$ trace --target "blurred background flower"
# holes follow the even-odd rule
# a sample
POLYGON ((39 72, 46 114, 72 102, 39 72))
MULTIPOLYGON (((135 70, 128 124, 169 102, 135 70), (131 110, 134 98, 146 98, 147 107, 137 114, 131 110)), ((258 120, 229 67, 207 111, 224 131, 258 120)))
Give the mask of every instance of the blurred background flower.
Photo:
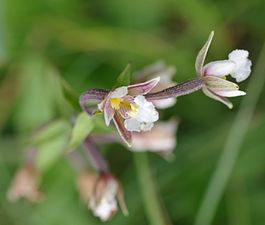
MULTIPOLYGON (((106 144, 102 147, 102 152, 108 160, 111 171, 122 183, 125 199, 130 215, 126 218, 119 212, 107 224, 155 224, 154 220, 150 220, 150 211, 146 210, 146 202, 153 193, 142 192, 144 183, 146 188, 152 184, 159 193, 158 200, 163 202, 161 212, 167 211, 166 216, 170 218, 172 224, 189 225, 196 221, 197 225, 219 224, 263 225, 265 220, 264 147, 265 120, 263 99, 265 94, 262 88, 265 66, 261 63, 265 61, 263 44, 265 36, 264 19, 265 2, 261 0, 248 1, 242 0, 229 1, 165 0, 130 1, 118 0, 107 1, 87 0, 56 0, 38 1, 0 0, 0 200, 0 224, 9 224, 49 225, 58 224, 102 224, 99 220, 93 217, 79 199, 75 184, 76 174, 65 157, 66 141, 71 137, 71 128, 69 120, 73 113, 73 107, 79 108, 75 97, 90 88, 112 88, 118 75, 129 61, 132 63, 132 71, 137 71, 161 59, 168 65, 176 66, 176 72, 172 77, 172 82, 178 83, 195 77, 194 63, 197 53, 205 42, 211 30, 215 30, 215 37, 205 63, 218 59, 225 59, 232 49, 246 49, 253 64, 250 79, 240 83, 240 89, 246 91, 247 95, 241 98, 232 99, 235 108, 231 111, 217 102, 205 97, 201 91, 177 99, 177 104, 160 112, 160 119, 166 121, 177 116, 182 120, 178 130, 178 145, 172 152, 176 159, 169 163, 156 154, 148 153, 151 171, 155 182, 151 184, 148 179, 136 179, 141 174, 147 176, 145 168, 139 170, 139 163, 133 163, 132 156, 143 156, 147 153, 126 151, 124 146, 118 143, 106 144), (23 200, 11 204, 5 196, 17 170, 23 163, 23 150, 29 143, 38 147, 36 165, 42 179, 39 189, 45 193, 45 200, 36 206, 23 200), (42 135, 34 130, 41 126, 42 135), (49 126, 42 126, 50 121, 49 126)), ((76 148, 74 141, 72 148, 76 148)))

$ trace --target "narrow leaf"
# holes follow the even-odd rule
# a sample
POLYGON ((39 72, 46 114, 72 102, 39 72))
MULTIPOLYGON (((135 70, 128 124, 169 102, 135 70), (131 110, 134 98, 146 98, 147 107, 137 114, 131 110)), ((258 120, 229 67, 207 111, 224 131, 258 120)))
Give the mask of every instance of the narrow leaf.
POLYGON ((128 86, 130 84, 131 74, 131 65, 132 64, 128 63, 125 68, 119 76, 118 76, 115 87, 114 88, 120 87, 123 86, 128 86))
POLYGON ((84 112, 83 112, 78 115, 76 122, 72 131, 70 142, 68 146, 69 149, 72 150, 76 148, 81 144, 94 128, 94 125, 92 117, 90 117, 84 112))
POLYGON ((40 128, 36 132, 31 139, 30 142, 31 145, 37 145, 37 146, 56 138, 61 135, 61 134, 66 132, 70 132, 70 124, 65 120, 56 120, 58 121, 51 122, 40 128))
POLYGON ((74 91, 68 83, 64 80, 62 80, 62 89, 63 95, 65 99, 70 105, 73 109, 79 112, 81 111, 81 109, 79 105, 79 97, 74 91))
POLYGON ((69 139, 71 128, 71 127, 68 121, 64 120, 58 120, 48 125, 44 128, 38 132, 38 133, 33 139, 34 146, 35 146, 38 151, 37 157, 36 160, 36 164, 39 170, 43 172, 51 168, 57 161, 62 155, 67 146, 67 142, 69 139))

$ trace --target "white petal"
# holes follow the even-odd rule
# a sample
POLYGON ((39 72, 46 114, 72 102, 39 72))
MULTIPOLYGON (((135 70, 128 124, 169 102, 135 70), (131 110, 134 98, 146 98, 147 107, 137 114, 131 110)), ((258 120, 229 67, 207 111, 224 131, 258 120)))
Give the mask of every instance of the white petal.
POLYGON ((127 119, 124 121, 124 125, 127 130, 130 131, 140 132, 141 130, 141 121, 140 123, 137 119, 133 118, 129 118, 131 119, 127 119))
POLYGON ((229 60, 219 60, 221 61, 217 61, 211 62, 204 66, 204 75, 208 76, 208 75, 220 77, 230 74, 235 70, 236 65, 233 61, 229 60))
POLYGON ((134 101, 137 105, 141 106, 146 104, 147 103, 149 102, 145 99, 145 97, 141 95, 139 95, 135 97, 134 101))
POLYGON ((234 97, 246 95, 246 93, 242 91, 238 90, 234 90, 236 91, 215 91, 214 93, 218 94, 219 95, 225 97, 234 97))
POLYGON ((147 132, 145 131, 149 131, 153 128, 154 124, 152 123, 142 123, 141 126, 141 130, 147 132))
MULTIPOLYGON (((99 192, 101 196, 97 196, 97 194, 93 195, 91 199, 90 198, 89 206, 92 210, 93 214, 101 219, 101 221, 106 221, 110 219, 113 214, 117 211, 118 205, 117 207, 116 195, 119 189, 118 183, 113 179, 109 179, 104 182, 105 188, 104 186, 104 190, 100 190, 103 192, 99 192), (98 202, 97 197, 100 197, 98 202)), ((98 191, 98 189, 95 190, 98 191)))
POLYGON ((246 50, 245 50, 235 49, 237 50, 233 50, 228 56, 229 59, 231 60, 235 60, 235 61, 240 59, 244 59, 248 58, 249 54, 250 53, 246 50))
POLYGON ((128 88, 124 86, 125 87, 120 87, 116 89, 110 94, 110 98, 121 98, 127 95, 128 93, 128 88))
POLYGON ((222 96, 220 96, 216 94, 207 88, 205 87, 203 87, 202 90, 204 93, 204 94, 213 99, 221 102, 226 105, 229 109, 232 109, 233 108, 233 104, 226 98, 222 96))
POLYGON ((175 105, 176 103, 176 98, 167 98, 169 99, 165 99, 152 101, 153 103, 156 107, 156 108, 163 109, 171 107, 175 105))
POLYGON ((251 72, 251 67, 252 63, 251 62, 248 58, 249 52, 245 50, 233 50, 229 55, 229 59, 233 61, 236 65, 235 69, 231 74, 232 77, 236 79, 237 82, 240 82, 248 78, 251 72))
POLYGON ((102 221, 106 221, 112 217, 113 213, 117 211, 117 203, 115 199, 111 199, 102 198, 98 205, 95 200, 96 199, 93 199, 91 200, 89 205, 94 215, 98 217, 102 221))
POLYGON ((134 101, 138 108, 137 110, 138 110, 136 115, 135 117, 138 121, 147 123, 151 123, 157 121, 159 117, 158 113, 155 108, 152 102, 147 101, 144 96, 137 96, 134 101))

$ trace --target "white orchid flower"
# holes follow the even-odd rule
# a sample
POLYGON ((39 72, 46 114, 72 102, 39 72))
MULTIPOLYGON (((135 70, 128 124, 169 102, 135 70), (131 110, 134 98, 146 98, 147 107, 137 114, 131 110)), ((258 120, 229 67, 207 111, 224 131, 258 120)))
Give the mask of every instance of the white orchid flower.
POLYGON ((240 91, 237 84, 226 80, 226 76, 230 74, 238 83, 248 78, 251 72, 251 62, 248 58, 249 54, 247 50, 235 50, 230 53, 227 60, 223 60, 215 61, 209 63, 204 66, 204 62, 210 45, 214 35, 212 31, 207 41, 197 56, 195 66, 197 75, 204 80, 204 85, 202 88, 203 92, 209 97, 221 102, 228 106, 229 108, 233 107, 232 103, 225 97, 233 97, 245 95, 247 93, 240 91))
POLYGON ((113 120, 121 136, 126 143, 130 146, 131 144, 131 140, 132 132, 150 131, 153 126, 153 123, 159 119, 159 116, 152 102, 147 101, 144 96, 144 95, 148 93, 156 86, 160 79, 158 76, 157 78, 147 81, 147 82, 130 85, 127 87, 120 87, 108 93, 98 106, 99 110, 104 113, 105 122, 107 126, 110 124, 111 120, 113 120))

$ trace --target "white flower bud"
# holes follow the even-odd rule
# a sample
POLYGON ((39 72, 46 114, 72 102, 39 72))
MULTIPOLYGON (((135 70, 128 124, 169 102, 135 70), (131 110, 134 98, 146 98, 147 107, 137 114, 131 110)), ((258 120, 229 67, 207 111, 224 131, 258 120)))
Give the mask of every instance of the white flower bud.
POLYGON ((98 178, 96 182, 95 181, 94 191, 89 201, 89 206, 95 216, 96 216, 102 221, 106 221, 110 219, 115 214, 118 209, 118 205, 117 201, 118 201, 124 215, 127 215, 128 213, 123 197, 121 186, 117 179, 115 178, 110 174, 106 173, 102 173, 98 178))

